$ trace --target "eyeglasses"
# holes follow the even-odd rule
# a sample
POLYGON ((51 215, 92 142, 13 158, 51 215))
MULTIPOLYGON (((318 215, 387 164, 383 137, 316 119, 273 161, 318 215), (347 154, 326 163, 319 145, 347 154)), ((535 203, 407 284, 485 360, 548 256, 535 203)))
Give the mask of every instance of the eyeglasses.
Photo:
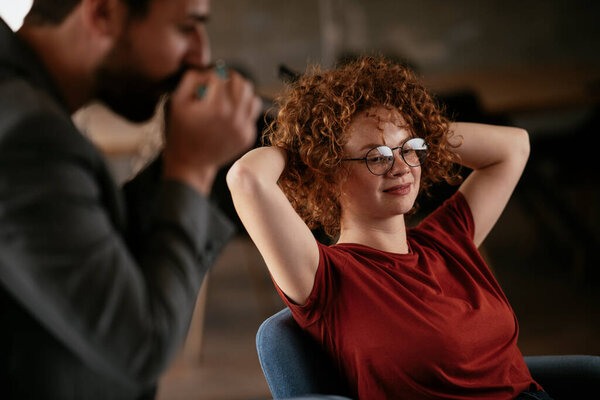
POLYGON ((386 175, 394 166, 395 159, 393 151, 399 149, 399 153, 405 163, 411 167, 417 167, 423 164, 427 156, 428 147, 423 138, 412 138, 405 142, 400 146, 392 148, 385 145, 379 146, 369 150, 364 158, 354 158, 344 159, 341 161, 364 161, 369 171, 376 176, 386 175))

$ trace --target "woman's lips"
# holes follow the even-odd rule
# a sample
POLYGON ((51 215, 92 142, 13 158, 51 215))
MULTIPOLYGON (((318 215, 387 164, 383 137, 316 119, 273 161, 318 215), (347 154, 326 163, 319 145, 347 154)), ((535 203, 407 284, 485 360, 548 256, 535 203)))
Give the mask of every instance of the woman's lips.
POLYGON ((385 193, 396 195, 405 195, 409 193, 411 189, 411 184, 404 184, 402 185, 397 185, 384 190, 385 193))

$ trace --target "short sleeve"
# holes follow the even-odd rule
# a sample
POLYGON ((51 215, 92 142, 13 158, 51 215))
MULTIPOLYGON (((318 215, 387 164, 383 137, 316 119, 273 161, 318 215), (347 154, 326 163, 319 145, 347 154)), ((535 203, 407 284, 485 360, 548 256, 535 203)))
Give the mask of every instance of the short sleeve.
POLYGON ((334 249, 317 242, 319 250, 319 264, 316 272, 314 284, 310 294, 305 304, 299 305, 294 302, 275 284, 277 290, 284 302, 290 309, 294 318, 300 326, 307 327, 320 320, 327 311, 331 303, 335 299, 338 285, 339 285, 340 267, 344 262, 343 256, 334 249))
POLYGON ((465 236, 472 241, 474 237, 474 220, 470 208, 466 199, 460 191, 457 191, 439 207, 428 216, 418 225, 417 229, 427 231, 435 230, 442 231, 447 235, 455 237, 465 236))

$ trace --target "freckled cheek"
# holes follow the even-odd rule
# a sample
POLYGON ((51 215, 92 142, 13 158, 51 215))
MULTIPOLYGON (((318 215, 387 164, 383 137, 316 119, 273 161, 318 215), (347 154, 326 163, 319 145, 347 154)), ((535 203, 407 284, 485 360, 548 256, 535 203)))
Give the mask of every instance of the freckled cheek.
POLYGON ((352 173, 342 187, 341 193, 340 204, 365 206, 365 204, 371 204, 379 193, 380 192, 380 188, 374 176, 367 177, 363 177, 357 174, 353 176, 352 173))
POLYGON ((415 190, 414 189, 416 195, 417 194, 420 188, 421 172, 421 168, 417 168, 413 170, 413 186, 415 190))

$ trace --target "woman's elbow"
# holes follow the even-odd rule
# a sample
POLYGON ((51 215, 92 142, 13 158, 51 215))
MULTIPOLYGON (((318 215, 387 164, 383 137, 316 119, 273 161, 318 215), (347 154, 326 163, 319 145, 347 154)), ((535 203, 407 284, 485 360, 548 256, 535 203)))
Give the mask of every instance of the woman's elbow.
POLYGON ((531 151, 530 146, 530 141, 528 132, 524 129, 520 128, 514 128, 514 132, 510 147, 510 152, 512 157, 518 160, 524 164, 526 163, 531 151))
POLYGON ((229 169, 226 176, 226 182, 231 193, 234 195, 241 192, 251 192, 256 184, 256 178, 249 167, 245 165, 242 160, 238 160, 229 169))
POLYGON ((270 190, 275 187, 285 165, 285 153, 281 149, 270 147, 262 147, 250 151, 235 162, 229 170, 226 176, 226 181, 232 194, 239 193, 246 193, 255 194, 259 191, 270 190))
POLYGON ((530 137, 528 131, 524 129, 520 129, 521 145, 521 153, 525 159, 526 160, 527 160, 530 154, 531 150, 530 141, 530 137))

